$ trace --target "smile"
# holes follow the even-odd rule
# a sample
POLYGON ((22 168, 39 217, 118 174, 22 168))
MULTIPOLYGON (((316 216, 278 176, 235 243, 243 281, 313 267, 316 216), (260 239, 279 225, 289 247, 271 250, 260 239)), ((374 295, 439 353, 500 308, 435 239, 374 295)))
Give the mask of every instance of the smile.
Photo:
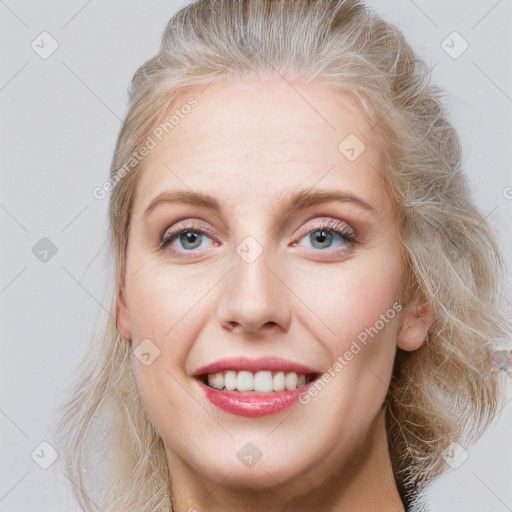
POLYGON ((311 373, 307 375, 302 373, 278 371, 279 372, 265 371, 252 372, 244 370, 241 371, 229 370, 228 371, 212 373, 205 375, 199 377, 203 382, 213 388, 220 390, 243 392, 254 392, 268 393, 281 392, 286 390, 292 391, 302 386, 315 378, 311 373))
POLYGON ((296 403, 300 394, 306 390, 319 377, 321 373, 310 368, 305 365, 274 357, 253 359, 242 357, 221 360, 200 368, 195 372, 194 376, 206 398, 215 406, 231 414, 249 417, 256 417, 279 413, 296 403))

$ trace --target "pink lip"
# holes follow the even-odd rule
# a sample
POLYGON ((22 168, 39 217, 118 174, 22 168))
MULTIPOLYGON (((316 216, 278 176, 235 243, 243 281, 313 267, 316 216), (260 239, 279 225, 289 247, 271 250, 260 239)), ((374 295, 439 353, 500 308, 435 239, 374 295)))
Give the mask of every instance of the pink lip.
MULTIPOLYGON (((207 385, 199 379, 196 380, 205 394, 206 398, 214 405, 230 413, 248 417, 259 417, 281 412, 296 403, 300 394, 308 389, 315 381, 311 381, 295 390, 291 391, 287 390, 280 392, 265 393, 229 391, 216 389, 207 385)), ((309 375, 313 374, 320 375, 320 371, 303 364, 277 357, 269 357, 251 358, 242 356, 221 359, 209 364, 201 366, 192 373, 196 378, 202 375, 228 370, 257 372, 262 370, 273 371, 294 372, 309 375)))
POLYGON ((247 417, 259 417, 279 413, 296 403, 300 394, 308 389, 314 382, 314 380, 292 391, 275 392, 271 393, 241 392, 218 390, 209 386, 198 380, 197 382, 203 390, 207 399, 214 405, 229 413, 247 417))
POLYGON ((200 367, 194 371, 193 375, 196 376, 213 373, 226 370, 233 370, 237 371, 244 370, 254 372, 263 370, 276 371, 293 372, 307 374, 318 374, 322 371, 314 369, 303 364, 294 362, 286 359, 275 357, 268 357, 250 358, 242 356, 221 359, 209 364, 200 367))

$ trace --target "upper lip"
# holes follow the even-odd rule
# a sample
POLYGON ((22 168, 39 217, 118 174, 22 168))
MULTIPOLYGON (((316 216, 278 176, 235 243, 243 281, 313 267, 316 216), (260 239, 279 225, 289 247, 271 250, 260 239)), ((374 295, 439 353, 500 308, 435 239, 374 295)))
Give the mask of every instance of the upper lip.
POLYGON ((193 373, 195 377, 206 374, 210 374, 226 370, 233 370, 237 371, 244 370, 255 372, 265 370, 273 371, 294 372, 301 374, 319 374, 320 371, 298 362, 273 356, 253 358, 243 356, 220 359, 209 364, 203 365, 197 368, 193 373))

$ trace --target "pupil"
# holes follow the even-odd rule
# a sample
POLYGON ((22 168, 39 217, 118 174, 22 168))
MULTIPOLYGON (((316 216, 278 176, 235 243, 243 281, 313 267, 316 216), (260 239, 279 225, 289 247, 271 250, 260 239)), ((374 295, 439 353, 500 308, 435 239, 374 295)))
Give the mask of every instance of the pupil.
POLYGON ((188 231, 190 232, 183 233, 182 236, 183 237, 185 238, 184 242, 185 246, 187 243, 192 243, 193 246, 194 242, 194 238, 195 238, 199 239, 198 234, 188 231))
MULTIPOLYGON (((320 238, 320 245, 325 244, 326 239, 329 240, 329 236, 330 232, 326 230, 320 230, 322 231, 318 231, 313 234, 317 239, 320 238)), ((331 244, 326 244, 329 245, 331 244)))

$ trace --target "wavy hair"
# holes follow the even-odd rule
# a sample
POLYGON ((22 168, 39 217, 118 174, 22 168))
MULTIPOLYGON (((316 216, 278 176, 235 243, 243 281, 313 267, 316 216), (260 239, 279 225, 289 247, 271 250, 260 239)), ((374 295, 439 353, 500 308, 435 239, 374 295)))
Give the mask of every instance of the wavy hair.
POLYGON ((111 166, 112 190, 109 207, 109 255, 113 264, 104 304, 110 314, 100 319, 82 365, 75 372, 68 399, 60 406, 59 450, 78 502, 84 511, 111 511, 172 510, 172 492, 163 442, 145 409, 134 375, 131 344, 121 336, 116 324, 117 294, 124 280, 126 252, 131 210, 138 181, 144 168, 144 158, 126 173, 126 164, 168 110, 191 86, 210 83, 219 77, 253 78, 278 73, 283 77, 317 79, 333 85, 341 93, 350 95, 365 113, 387 156, 384 172, 397 220, 405 268, 402 305, 422 296, 434 317, 423 346, 414 352, 398 351, 385 405, 388 442, 396 482, 404 503, 412 503, 430 481, 446 469, 442 451, 453 441, 467 445, 478 438, 500 410, 502 382, 487 360, 492 350, 509 342, 511 326, 499 299, 506 267, 493 229, 474 204, 462 169, 462 146, 442 107, 443 91, 431 83, 431 72, 398 31, 359 0, 197 0, 180 9, 167 23, 158 53, 135 72, 129 91, 129 109, 118 137, 111 166))

